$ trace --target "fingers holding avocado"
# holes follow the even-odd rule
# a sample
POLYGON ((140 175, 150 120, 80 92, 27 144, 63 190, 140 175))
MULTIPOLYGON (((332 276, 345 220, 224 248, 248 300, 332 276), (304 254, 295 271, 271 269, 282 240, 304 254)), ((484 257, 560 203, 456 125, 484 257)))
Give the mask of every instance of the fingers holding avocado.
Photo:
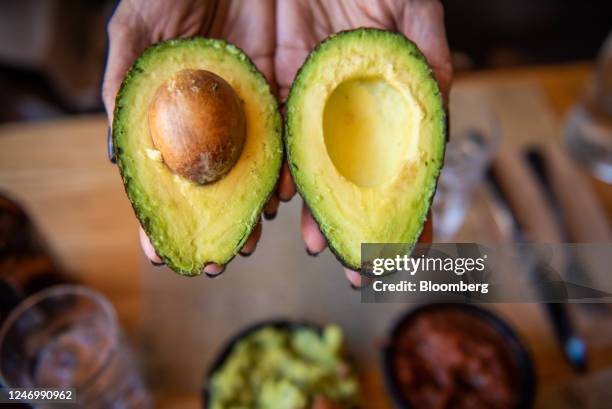
POLYGON ((170 268, 184 275, 218 275, 235 255, 253 253, 261 233, 260 216, 274 218, 280 201, 289 201, 298 190, 305 202, 302 214, 302 233, 308 254, 315 255, 329 247, 346 269, 346 276, 354 287, 364 285, 359 273, 362 243, 413 243, 431 240, 431 223, 428 214, 443 159, 446 137, 446 117, 441 92, 429 66, 416 45, 398 33, 364 28, 331 35, 314 49, 297 74, 287 100, 284 131, 287 160, 283 163, 282 118, 268 82, 241 50, 221 40, 194 38, 165 41, 148 48, 129 71, 116 98, 112 147, 129 199, 142 226, 141 241, 146 255, 155 263, 165 262, 170 268))

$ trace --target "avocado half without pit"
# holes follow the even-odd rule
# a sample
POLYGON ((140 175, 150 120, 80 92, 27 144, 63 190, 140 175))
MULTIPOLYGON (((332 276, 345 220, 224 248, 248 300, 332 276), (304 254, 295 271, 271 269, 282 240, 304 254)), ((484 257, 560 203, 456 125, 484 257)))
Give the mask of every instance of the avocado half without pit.
POLYGON ((186 275, 199 275, 208 263, 226 264, 236 255, 259 220, 260 214, 278 179, 283 153, 281 136, 282 125, 277 103, 264 77, 240 49, 221 40, 192 38, 172 40, 156 44, 145 51, 128 72, 117 95, 113 126, 114 151, 127 193, 135 212, 157 253, 171 269, 186 275))
POLYGON ((415 44, 400 34, 381 30, 364 28, 335 34, 320 43, 307 59, 297 74, 289 94, 285 127, 286 147, 290 170, 299 192, 309 207, 331 249, 345 266, 360 271, 361 243, 416 243, 423 228, 434 193, 443 159, 446 140, 446 117, 440 90, 424 57, 415 44))

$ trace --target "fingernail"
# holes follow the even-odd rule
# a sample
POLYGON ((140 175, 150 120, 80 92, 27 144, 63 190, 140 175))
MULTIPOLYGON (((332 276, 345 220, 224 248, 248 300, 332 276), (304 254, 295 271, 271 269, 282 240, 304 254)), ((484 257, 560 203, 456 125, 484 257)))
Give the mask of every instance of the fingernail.
POLYGON ((290 201, 291 201, 292 197, 286 198, 282 197, 279 193, 279 200, 282 202, 286 203, 290 201))
POLYGON ((276 211, 272 213, 265 213, 264 211, 264 218, 267 220, 271 220, 275 219, 277 215, 277 211, 276 211))
POLYGON ((206 271, 206 265, 204 268, 204 273, 207 277, 212 278, 216 278, 220 276, 225 270, 226 267, 224 266, 223 265, 221 271, 215 273, 206 271))
POLYGON ((156 267, 160 267, 165 265, 166 264, 162 261, 163 262, 158 262, 151 260, 149 260, 152 265, 156 267))
POLYGON ((243 257, 249 257, 255 252, 253 251, 247 252, 243 252, 242 250, 238 252, 240 253, 239 254, 243 257))
POLYGON ((218 277, 221 276, 224 271, 223 269, 221 272, 217 273, 210 273, 205 271, 205 275, 209 278, 213 279, 218 277))
POLYGON ((350 283, 350 285, 351 289, 356 291, 361 289, 361 287, 357 286, 352 283, 350 283))
POLYGON ((312 257, 316 257, 321 253, 319 252, 313 252, 307 247, 306 246, 305 250, 308 255, 312 257))
POLYGON ((109 126, 107 136, 107 150, 109 161, 114 164, 116 163, 116 159, 114 154, 114 150, 112 136, 112 130, 109 126))

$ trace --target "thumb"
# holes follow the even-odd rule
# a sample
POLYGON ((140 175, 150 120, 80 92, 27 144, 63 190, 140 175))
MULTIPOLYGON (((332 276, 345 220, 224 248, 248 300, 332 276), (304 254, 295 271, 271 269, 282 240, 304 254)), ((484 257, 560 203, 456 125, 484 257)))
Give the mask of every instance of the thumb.
POLYGON ((146 47, 146 43, 133 31, 127 28, 115 24, 111 21, 108 28, 108 38, 109 44, 108 53, 102 88, 102 97, 108 119, 109 125, 112 125, 115 100, 117 93, 125 75, 135 60, 146 47))
POLYGON ((396 23, 399 30, 419 47, 433 71, 443 96, 445 104, 448 105, 448 99, 453 72, 449 49, 447 41, 444 23, 444 12, 442 4, 438 1, 407 2, 400 11, 396 23))

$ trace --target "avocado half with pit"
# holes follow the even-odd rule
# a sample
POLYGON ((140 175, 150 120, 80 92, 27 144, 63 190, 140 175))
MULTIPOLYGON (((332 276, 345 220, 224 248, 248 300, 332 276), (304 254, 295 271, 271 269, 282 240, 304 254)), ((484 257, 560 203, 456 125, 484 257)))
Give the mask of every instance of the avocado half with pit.
POLYGON ((332 35, 317 46, 307 59, 296 76, 288 97, 285 130, 286 146, 290 170, 299 191, 326 238, 331 249, 345 266, 360 271, 361 243, 416 243, 425 223, 443 161, 446 138, 446 117, 440 90, 424 57, 415 44, 400 34, 374 29, 363 28, 332 35))
POLYGON ((277 183, 282 160, 282 122, 276 101, 265 78, 239 48, 220 40, 191 38, 166 41, 148 48, 127 73, 116 99, 113 127, 114 154, 133 208, 157 253, 172 270, 187 275, 199 275, 208 263, 226 264, 236 255, 259 220, 261 211, 277 183))

